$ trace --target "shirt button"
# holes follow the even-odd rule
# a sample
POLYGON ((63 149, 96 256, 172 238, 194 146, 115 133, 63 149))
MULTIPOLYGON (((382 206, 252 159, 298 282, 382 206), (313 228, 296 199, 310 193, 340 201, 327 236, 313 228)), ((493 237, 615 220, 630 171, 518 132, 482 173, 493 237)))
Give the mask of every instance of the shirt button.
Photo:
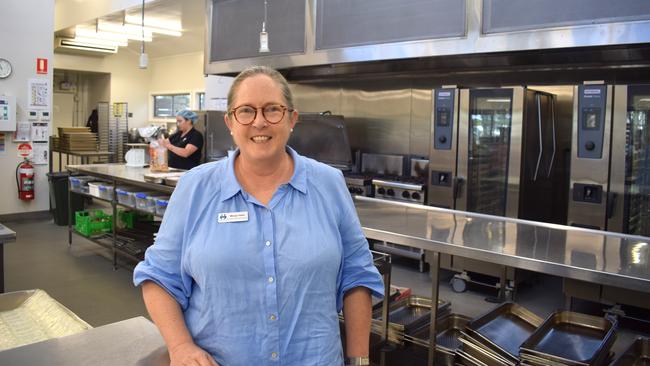
POLYGON ((275 314, 271 314, 269 317, 269 320, 274 321, 276 320, 276 318, 275 314))
POLYGON ((272 352, 271 354, 271 358, 273 359, 277 359, 278 355, 278 353, 276 352, 272 352))
POLYGON ((269 278, 268 276, 268 281, 269 283, 273 283, 274 281, 274 279, 271 275, 269 278))
POLYGON ((270 241, 266 241, 265 244, 268 248, 271 244, 271 242, 270 241))

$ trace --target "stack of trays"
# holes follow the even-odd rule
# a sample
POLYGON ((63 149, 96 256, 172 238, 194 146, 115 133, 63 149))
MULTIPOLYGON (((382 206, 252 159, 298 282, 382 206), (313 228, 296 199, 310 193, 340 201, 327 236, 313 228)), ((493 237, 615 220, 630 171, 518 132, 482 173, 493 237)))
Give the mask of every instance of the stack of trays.
POLYGON ((615 340, 616 322, 609 319, 567 311, 557 311, 547 318, 544 322, 521 346, 521 365, 540 366, 550 365, 555 366, 569 365, 574 366, 604 365, 608 363, 610 349, 615 340))
POLYGON ((635 340, 626 351, 622 354, 618 358, 611 366, 639 366, 650 365, 650 339, 641 337, 635 340))
MULTIPOLYGON (((389 307, 389 320, 388 341, 402 345, 406 334, 410 334, 430 323, 432 300, 427 298, 415 296, 413 295, 395 302, 391 303, 389 307)), ((373 313, 371 328, 374 333, 382 334, 381 308, 377 308, 373 313)), ((438 318, 448 314, 449 313, 450 303, 443 300, 438 300, 438 318)))
POLYGON ((69 151, 96 151, 98 146, 97 143, 97 134, 90 132, 90 129, 85 127, 59 127, 58 130, 59 137, 56 143, 58 149, 69 151))
POLYGON ((487 313, 471 321, 461 333, 459 340, 462 344, 462 348, 456 352, 463 364, 472 366, 477 365, 514 366, 518 364, 521 344, 533 334, 543 322, 541 318, 516 303, 506 302, 487 313))
MULTIPOLYGON (((438 318, 436 326, 436 354, 435 365, 440 365, 451 366, 455 364, 456 358, 456 353, 460 348, 461 344, 459 338, 462 332, 471 319, 463 315, 451 313, 438 318)), ((419 359, 426 360, 429 347, 430 329, 430 323, 413 332, 413 335, 405 334, 405 341, 416 344, 417 348, 411 352, 416 354, 419 359)))

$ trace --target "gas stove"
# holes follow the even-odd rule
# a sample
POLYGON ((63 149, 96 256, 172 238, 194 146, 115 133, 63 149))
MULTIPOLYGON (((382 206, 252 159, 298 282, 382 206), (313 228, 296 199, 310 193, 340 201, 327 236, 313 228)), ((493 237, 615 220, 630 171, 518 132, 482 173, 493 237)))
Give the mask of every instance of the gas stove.
POLYGON ((372 176, 365 175, 361 174, 356 174, 346 173, 345 178, 346 184, 350 193, 354 195, 358 195, 372 197, 373 193, 372 176))
POLYGON ((419 177, 391 176, 381 176, 372 179, 372 184, 375 189, 375 197, 392 200, 424 204, 425 200, 425 193, 426 179, 419 177))

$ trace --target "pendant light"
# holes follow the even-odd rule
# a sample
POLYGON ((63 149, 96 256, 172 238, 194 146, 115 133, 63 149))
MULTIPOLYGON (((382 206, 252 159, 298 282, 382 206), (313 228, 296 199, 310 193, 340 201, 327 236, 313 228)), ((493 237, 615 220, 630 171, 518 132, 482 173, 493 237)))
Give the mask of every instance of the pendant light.
POLYGON ((268 38, 268 33, 266 32, 267 16, 268 5, 267 0, 264 0, 264 19, 262 23, 262 29, 260 33, 260 45, 259 52, 262 53, 266 53, 270 52, 268 38))
POLYGON ((144 24, 145 8, 145 0, 142 0, 142 23, 141 21, 142 32, 141 51, 139 61, 139 68, 144 69, 146 69, 148 65, 148 56, 145 52, 145 28, 144 24))

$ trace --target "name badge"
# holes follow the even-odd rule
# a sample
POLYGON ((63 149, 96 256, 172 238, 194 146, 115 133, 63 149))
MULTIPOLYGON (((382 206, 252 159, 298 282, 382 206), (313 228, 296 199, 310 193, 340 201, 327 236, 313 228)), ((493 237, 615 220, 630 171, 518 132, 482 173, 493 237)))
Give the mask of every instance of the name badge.
POLYGON ((238 212, 220 213, 218 215, 218 223, 222 223, 241 222, 248 221, 248 214, 247 210, 242 212, 238 212))

